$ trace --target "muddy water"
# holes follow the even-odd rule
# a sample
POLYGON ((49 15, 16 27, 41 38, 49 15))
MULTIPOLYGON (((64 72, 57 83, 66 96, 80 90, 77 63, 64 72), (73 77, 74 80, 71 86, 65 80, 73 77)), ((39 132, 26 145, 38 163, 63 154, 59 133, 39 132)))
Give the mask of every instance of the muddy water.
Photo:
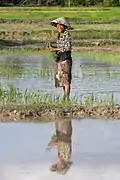
POLYGON ((54 147, 50 152, 45 150, 48 143, 51 137, 55 130, 54 123, 41 124, 25 123, 1 123, 0 126, 0 180, 37 180, 42 179, 47 180, 51 180, 54 178, 61 179, 59 178, 66 179, 75 180, 79 179, 90 180, 88 179, 97 180, 116 180, 120 179, 120 125, 120 121, 110 120, 112 121, 96 120, 89 120, 76 120, 72 121, 73 134, 72 135, 72 145, 73 149, 72 154, 72 158, 73 164, 70 169, 65 176, 61 176, 56 173, 50 172, 49 168, 56 159, 57 157, 57 153, 54 147))
MULTIPOLYGON (((89 94, 93 92, 94 96, 97 97, 110 96, 111 93, 115 93, 114 94, 118 102, 120 102, 120 97, 119 93, 120 89, 120 66, 111 66, 111 65, 100 62, 95 62, 94 60, 90 59, 85 59, 79 56, 79 54, 73 54, 73 68, 72 75, 73 73, 72 88, 71 95, 84 98, 85 97, 89 94)), ((53 80, 53 76, 48 78, 49 77, 41 77, 40 75, 34 74, 20 75, 16 73, 16 75, 7 77, 1 74, 0 83, 6 89, 8 84, 13 84, 16 88, 23 89, 35 89, 39 90, 46 91, 56 94, 62 94, 62 89, 55 89, 53 80)), ((24 72, 25 69, 34 70, 46 68, 46 69, 53 70, 53 65, 54 61, 53 60, 50 56, 46 54, 34 55, 10 55, 6 54, 8 55, 1 55, 0 58, 0 65, 4 64, 3 63, 3 62, 7 64, 13 68, 17 66, 18 68, 22 68, 24 72)))

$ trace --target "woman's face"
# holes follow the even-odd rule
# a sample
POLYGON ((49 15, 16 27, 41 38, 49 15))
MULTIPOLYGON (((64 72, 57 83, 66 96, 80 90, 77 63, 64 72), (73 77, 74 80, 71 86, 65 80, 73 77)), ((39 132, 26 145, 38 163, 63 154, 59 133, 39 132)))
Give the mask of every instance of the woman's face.
POLYGON ((64 27, 63 25, 59 24, 58 23, 56 27, 59 33, 63 32, 65 28, 64 27))

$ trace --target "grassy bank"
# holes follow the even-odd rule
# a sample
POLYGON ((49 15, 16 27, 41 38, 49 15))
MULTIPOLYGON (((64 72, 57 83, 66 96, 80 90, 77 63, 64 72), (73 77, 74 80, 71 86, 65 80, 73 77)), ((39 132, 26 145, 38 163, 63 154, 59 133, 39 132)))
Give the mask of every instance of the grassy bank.
POLYGON ((2 88, 0 88, 0 105, 3 106, 8 106, 12 105, 21 106, 31 106, 35 107, 40 106, 47 106, 51 107, 51 108, 55 106, 59 108, 60 105, 60 107, 63 105, 67 107, 71 107, 75 105, 88 107, 101 106, 115 106, 117 103, 116 99, 115 99, 113 94, 107 96, 107 95, 102 98, 95 97, 91 92, 86 98, 74 96, 75 97, 71 97, 71 101, 63 101, 62 97, 61 96, 52 94, 46 91, 46 92, 38 90, 39 91, 27 90, 27 89, 23 91, 20 90, 11 85, 9 85, 7 90, 5 90, 2 88))
POLYGON ((102 98, 101 99, 95 98, 93 94, 88 95, 87 97, 83 99, 76 97, 71 98, 71 101, 63 101, 60 96, 53 95, 49 93, 47 93, 40 91, 27 91, 29 90, 21 91, 19 90, 14 88, 13 86, 9 86, 8 90, 6 92, 4 89, 0 88, 0 119, 3 120, 25 120, 26 118, 39 119, 43 117, 50 120, 54 120, 57 117, 70 117, 83 118, 87 117, 88 118, 112 118, 119 119, 120 117, 120 107, 117 103, 112 93, 111 96, 102 98))

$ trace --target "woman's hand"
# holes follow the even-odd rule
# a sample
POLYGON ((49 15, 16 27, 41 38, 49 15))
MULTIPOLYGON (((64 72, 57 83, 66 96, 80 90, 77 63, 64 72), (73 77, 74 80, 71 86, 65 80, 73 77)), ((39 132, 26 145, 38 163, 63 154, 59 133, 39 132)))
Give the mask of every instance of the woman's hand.
POLYGON ((48 42, 48 47, 51 52, 53 51, 53 49, 50 42, 48 42))
POLYGON ((52 47, 50 42, 48 42, 48 47, 51 52, 55 52, 60 50, 59 49, 55 47, 52 47))

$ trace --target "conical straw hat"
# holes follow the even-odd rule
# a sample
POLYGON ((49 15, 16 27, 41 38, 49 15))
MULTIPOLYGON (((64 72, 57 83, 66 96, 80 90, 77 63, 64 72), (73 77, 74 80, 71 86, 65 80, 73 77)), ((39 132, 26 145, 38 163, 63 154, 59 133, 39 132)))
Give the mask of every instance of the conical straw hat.
POLYGON ((50 22, 52 26, 55 26, 55 28, 57 24, 61 24, 65 26, 69 29, 73 29, 70 25, 70 24, 67 19, 68 18, 62 17, 55 19, 50 22))

